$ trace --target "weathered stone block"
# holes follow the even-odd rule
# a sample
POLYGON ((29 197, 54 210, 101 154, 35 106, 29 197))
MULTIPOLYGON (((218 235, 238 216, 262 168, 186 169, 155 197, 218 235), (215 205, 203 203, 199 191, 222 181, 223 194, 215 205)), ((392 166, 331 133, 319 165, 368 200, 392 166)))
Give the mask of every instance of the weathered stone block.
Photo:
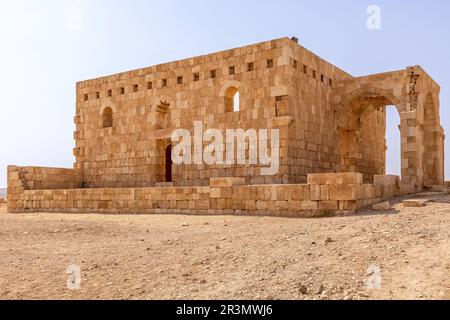
POLYGON ((363 175, 360 173, 356 173, 350 172, 352 173, 328 173, 312 174, 308 174, 308 185, 333 185, 354 184, 363 184, 363 175))

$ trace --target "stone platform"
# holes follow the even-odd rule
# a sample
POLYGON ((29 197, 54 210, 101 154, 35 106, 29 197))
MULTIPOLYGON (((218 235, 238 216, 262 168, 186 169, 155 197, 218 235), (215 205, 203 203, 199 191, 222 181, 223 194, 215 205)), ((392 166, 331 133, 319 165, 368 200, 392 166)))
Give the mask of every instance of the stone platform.
POLYGON ((24 168, 12 166, 8 169, 9 188, 8 193, 8 213, 41 212, 85 213, 129 214, 189 214, 208 215, 221 214, 286 216, 291 217, 311 217, 331 212, 348 213, 384 200, 414 191, 405 189, 400 185, 398 177, 390 176, 375 176, 375 184, 364 184, 362 173, 339 173, 309 174, 307 184, 265 185, 245 185, 243 178, 212 178, 209 186, 175 187, 168 186, 129 188, 82 188, 77 170, 28 167, 24 168))

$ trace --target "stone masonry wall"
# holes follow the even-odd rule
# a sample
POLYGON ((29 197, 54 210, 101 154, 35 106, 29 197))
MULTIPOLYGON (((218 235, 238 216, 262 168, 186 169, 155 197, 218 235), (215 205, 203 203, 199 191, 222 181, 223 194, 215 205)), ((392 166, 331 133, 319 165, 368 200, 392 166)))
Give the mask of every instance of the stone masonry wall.
POLYGON ((244 177, 247 184, 304 183, 309 172, 333 172, 337 166, 332 115, 329 103, 333 82, 350 76, 287 38, 284 38, 249 46, 82 82, 77 84, 76 145, 74 152, 77 159, 76 167, 83 169, 87 187, 147 187, 165 181, 165 150, 170 143, 170 131, 176 128, 189 129, 193 134, 193 121, 203 121, 203 129, 216 128, 223 132, 227 129, 257 129, 276 128, 280 130, 280 152, 281 165, 278 174, 271 176, 261 176, 259 165, 182 165, 173 167, 173 181, 176 186, 208 185, 210 177, 244 177), (226 89, 234 87, 240 92, 240 112, 227 111, 226 89), (113 127, 102 128, 102 112, 107 106, 113 110, 113 127))
MULTIPOLYGON (((308 184, 286 185, 244 185, 244 179, 234 178, 221 178, 211 179, 210 186, 200 187, 164 187, 142 188, 108 188, 86 189, 44 190, 22 190, 14 189, 8 204, 8 212, 56 212, 79 213, 104 213, 191 214, 241 214, 304 217, 322 215, 332 212, 351 212, 379 201, 399 195, 400 191, 397 180, 387 179, 382 176, 377 179, 377 185, 362 184, 362 174, 348 173, 342 174, 317 174, 308 176, 308 184)), ((16 178, 14 174, 10 174, 11 179, 16 178)))

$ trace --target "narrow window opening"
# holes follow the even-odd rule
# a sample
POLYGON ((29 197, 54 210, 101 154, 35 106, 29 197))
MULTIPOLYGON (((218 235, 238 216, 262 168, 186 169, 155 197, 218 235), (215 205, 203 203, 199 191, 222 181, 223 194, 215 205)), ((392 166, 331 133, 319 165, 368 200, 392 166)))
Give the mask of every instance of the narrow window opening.
POLYGON ((125 94, 125 89, 126 88, 122 87, 120 89, 120 94, 123 94, 121 95, 125 94))
POLYGON ((153 89, 153 83, 151 82, 147 82, 147 89, 149 90, 153 89))
POLYGON ((247 71, 250 72, 254 70, 254 63, 252 62, 250 63, 248 63, 247 66, 247 71))
POLYGON ((235 68, 236 67, 233 66, 229 67, 229 75, 235 75, 235 68))
POLYGON ((107 92, 107 96, 110 97, 112 96, 112 91, 110 88, 107 92))
POLYGON ((177 84, 182 84, 183 82, 183 77, 182 76, 178 76, 177 79, 177 84))
POLYGON ((234 87, 231 87, 226 90, 225 95, 225 112, 229 113, 230 112, 239 112, 240 110, 240 94, 238 89, 234 87))
POLYGON ((321 82, 324 83, 325 82, 325 78, 324 75, 321 75, 321 82))
POLYGON ((305 65, 303 65, 303 73, 306 74, 307 74, 307 66, 305 65))
POLYGON ((274 63, 273 59, 269 59, 268 61, 267 59, 267 66, 268 68, 272 68, 274 64, 274 63))
POLYGON ((316 79, 317 72, 314 70, 313 71, 313 78, 316 79))
POLYGON ((86 93, 84 96, 84 101, 88 101, 89 97, 88 93, 87 95, 86 93))
POLYGON ((96 92, 96 99, 100 99, 100 92, 96 92))
POLYGON ((139 87, 136 83, 133 87, 134 92, 138 92, 139 88, 139 87))
POLYGON ((298 68, 298 62, 299 61, 295 60, 293 62, 293 68, 296 69, 298 68))
POLYGON ((162 87, 166 87, 167 85, 167 79, 162 79, 162 87))
POLYGON ((210 73, 210 78, 214 79, 215 77, 216 79, 216 70, 211 70, 210 73))
POLYGON ((109 107, 105 108, 103 111, 102 119, 103 117, 103 128, 111 128, 113 125, 113 112, 111 108, 109 107))

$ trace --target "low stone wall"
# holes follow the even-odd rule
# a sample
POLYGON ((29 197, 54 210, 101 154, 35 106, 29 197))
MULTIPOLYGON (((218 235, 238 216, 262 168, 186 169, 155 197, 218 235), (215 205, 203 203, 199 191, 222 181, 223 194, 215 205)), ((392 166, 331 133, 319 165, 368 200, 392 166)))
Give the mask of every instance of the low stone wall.
POLYGON ((386 182, 377 185, 367 184, 362 184, 362 175, 354 173, 343 174, 327 174, 309 175, 308 180, 309 184, 277 185, 244 185, 244 180, 236 178, 220 178, 212 179, 209 187, 168 187, 134 188, 71 189, 53 190, 24 190, 9 199, 8 211, 12 213, 31 212, 107 213, 122 214, 131 213, 158 214, 235 214, 304 217, 323 215, 332 212, 351 212, 380 201, 400 194, 400 189, 397 185, 386 182))
POLYGON ((81 170, 77 169, 54 168, 36 167, 28 167, 8 166, 8 199, 14 200, 14 197, 26 190, 53 190, 68 189, 83 188, 83 176, 81 170))

